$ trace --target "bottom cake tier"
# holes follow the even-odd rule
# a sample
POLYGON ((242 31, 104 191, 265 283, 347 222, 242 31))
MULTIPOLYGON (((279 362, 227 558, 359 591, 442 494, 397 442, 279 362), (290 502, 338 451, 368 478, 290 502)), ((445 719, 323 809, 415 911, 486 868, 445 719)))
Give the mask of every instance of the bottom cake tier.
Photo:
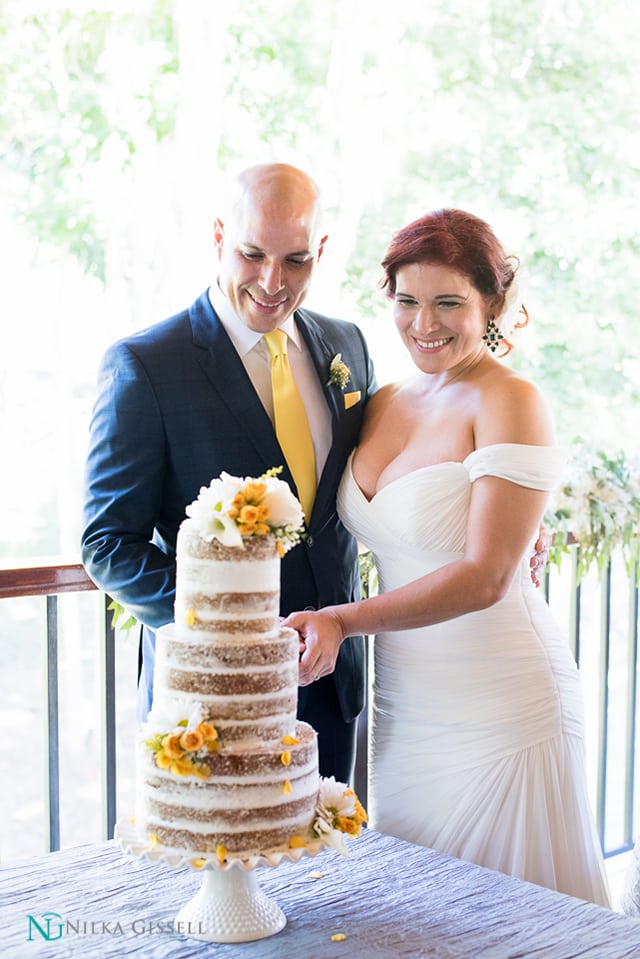
POLYGON ((309 837, 317 801, 319 785, 317 743, 316 733, 308 724, 297 722, 293 736, 285 736, 281 742, 265 744, 249 749, 221 749, 198 755, 197 763, 178 757, 172 762, 156 749, 157 741, 141 738, 138 754, 136 824, 141 835, 170 849, 187 850, 195 856, 216 854, 222 858, 227 854, 243 858, 285 849, 309 837))

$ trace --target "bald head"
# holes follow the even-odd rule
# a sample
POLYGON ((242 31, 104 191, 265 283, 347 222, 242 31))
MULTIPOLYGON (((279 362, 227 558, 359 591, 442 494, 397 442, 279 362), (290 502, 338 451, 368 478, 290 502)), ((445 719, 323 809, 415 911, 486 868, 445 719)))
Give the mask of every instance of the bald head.
POLYGON ((313 210, 313 221, 312 234, 315 240, 320 229, 322 214, 320 190, 315 182, 307 173, 296 167, 281 163, 264 163, 247 168, 238 175, 232 185, 230 193, 230 212, 238 214, 245 205, 257 204, 270 211, 272 215, 285 218, 302 210, 313 210))
POLYGON ((314 269, 321 256, 326 238, 321 236, 321 206, 319 189, 310 176, 297 168, 286 164, 261 164, 244 170, 237 178, 230 193, 228 207, 224 220, 216 220, 215 237, 220 263, 219 283, 238 316, 252 329, 263 333, 281 326, 303 301, 309 287, 314 269))

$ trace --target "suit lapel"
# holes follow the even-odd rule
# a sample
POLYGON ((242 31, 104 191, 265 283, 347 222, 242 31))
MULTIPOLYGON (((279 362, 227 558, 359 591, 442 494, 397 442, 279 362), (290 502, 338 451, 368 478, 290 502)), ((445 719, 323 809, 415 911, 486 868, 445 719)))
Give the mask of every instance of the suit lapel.
POLYGON ((205 292, 192 306, 190 312, 194 343, 197 348, 197 359, 219 400, 237 426, 238 431, 251 442, 266 469, 276 465, 282 460, 282 453, 271 422, 237 352, 209 301, 208 296, 205 292))
POLYGON ((319 482, 311 519, 312 524, 325 514, 327 507, 333 512, 335 505, 335 489, 340 477, 345 456, 341 428, 344 404, 342 391, 335 385, 328 385, 329 371, 331 361, 338 351, 333 343, 328 339, 324 330, 306 311, 297 311, 296 322, 310 353, 331 414, 332 432, 332 443, 319 482))
POLYGON ((332 422, 335 426, 336 421, 339 417, 340 408, 339 403, 340 397, 334 388, 327 385, 331 360, 335 354, 332 344, 327 340, 325 332, 313 318, 300 310, 296 315, 296 323, 307 346, 315 367, 317 375, 332 415, 332 422))

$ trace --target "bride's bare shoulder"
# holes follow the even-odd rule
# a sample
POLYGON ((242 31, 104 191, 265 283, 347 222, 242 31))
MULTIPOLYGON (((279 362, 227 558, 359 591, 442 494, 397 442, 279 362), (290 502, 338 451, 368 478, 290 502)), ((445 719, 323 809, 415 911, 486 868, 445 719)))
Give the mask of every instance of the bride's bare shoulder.
POLYGON ((506 370, 503 375, 496 377, 492 382, 492 388, 483 390, 475 428, 476 436, 483 435, 481 445, 501 442, 530 443, 537 446, 551 444, 554 440, 553 416, 547 399, 535 383, 516 373, 506 370))

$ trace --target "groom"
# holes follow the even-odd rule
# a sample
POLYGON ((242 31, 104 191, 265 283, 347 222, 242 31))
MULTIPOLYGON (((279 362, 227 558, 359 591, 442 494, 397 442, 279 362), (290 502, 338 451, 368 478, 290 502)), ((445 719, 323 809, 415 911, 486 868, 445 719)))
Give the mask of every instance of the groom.
MULTIPOLYGON (((304 542, 286 554, 281 568, 281 615, 298 609, 350 602, 358 593, 357 546, 336 515, 336 492, 346 461, 358 438, 366 401, 376 388, 374 372, 360 328, 301 308, 328 237, 322 235, 319 190, 307 174, 283 163, 252 167, 239 175, 224 218, 216 220, 214 236, 219 263, 217 279, 187 310, 115 344, 107 351, 101 367, 88 456, 82 544, 83 563, 95 583, 134 614, 143 625, 138 717, 144 719, 151 704, 156 628, 173 620, 176 535, 187 505, 220 473, 258 476, 271 467, 283 465, 281 477, 299 492, 275 433, 269 352, 262 335, 281 328, 286 333, 290 366, 303 402, 311 432, 317 486, 304 542), (339 353, 349 372, 348 385, 329 371, 339 353)), ((299 689, 298 716, 318 730, 320 773, 348 783, 353 772, 357 717, 364 703, 364 648, 361 636, 343 642, 334 674, 299 689)))

